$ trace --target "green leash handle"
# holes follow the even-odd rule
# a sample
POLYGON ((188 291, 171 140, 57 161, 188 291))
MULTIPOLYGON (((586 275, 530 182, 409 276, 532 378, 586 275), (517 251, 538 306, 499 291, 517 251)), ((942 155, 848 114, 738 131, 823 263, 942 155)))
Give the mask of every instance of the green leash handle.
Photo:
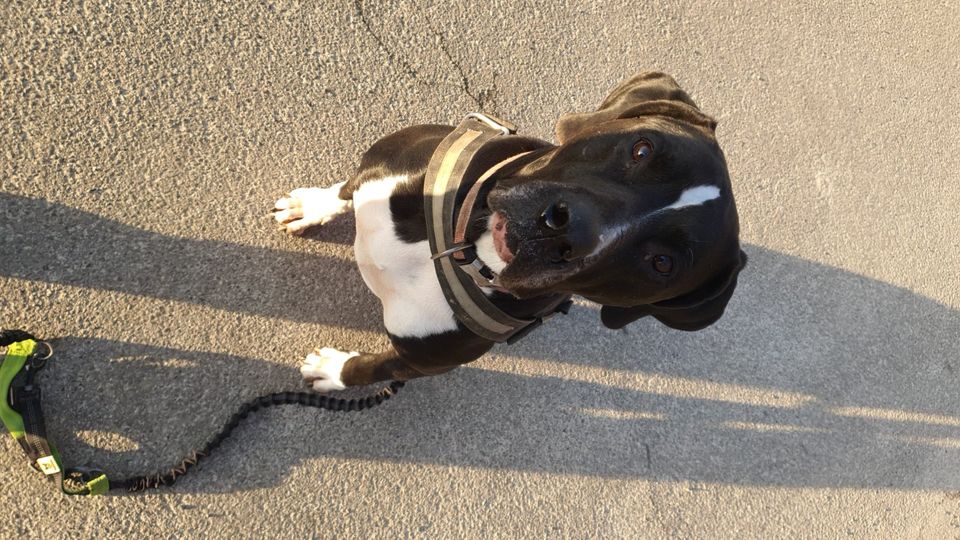
POLYGON ((16 330, 2 330, 0 334, 0 347, 6 347, 6 352, 0 366, 0 418, 7 430, 23 449, 32 467, 48 476, 61 476, 61 490, 67 495, 92 495, 105 493, 109 488, 109 483, 104 472, 91 469, 77 468, 64 470, 59 452, 47 439, 42 410, 40 387, 33 382, 37 372, 41 370, 52 355, 52 348, 48 343, 38 340, 27 332, 16 330))
POLYGON ((7 430, 16 441, 24 437, 24 426, 22 416, 10 406, 9 399, 10 387, 15 377, 20 373, 28 358, 33 354, 36 344, 32 337, 22 341, 7 343, 7 350, 0 368, 0 394, 6 399, 0 400, 0 418, 7 430))
POLYGON ((34 468, 50 476, 61 475, 61 490, 67 495, 100 495, 112 490, 137 491, 171 485, 219 447, 238 425, 252 413, 268 407, 284 405, 294 405, 317 408, 335 412, 362 411, 379 405, 394 396, 405 383, 401 381, 394 381, 374 394, 366 397, 347 399, 330 397, 310 392, 279 392, 257 397, 241 405, 239 409, 202 449, 195 450, 174 466, 164 471, 125 478, 115 478, 112 484, 105 473, 99 469, 84 467, 63 468, 60 456, 55 447, 47 441, 42 412, 39 386, 32 380, 53 353, 50 345, 23 331, 0 330, 0 347, 7 347, 0 370, 0 414, 7 429, 24 450, 34 468), (37 348, 44 345, 47 350, 37 348))

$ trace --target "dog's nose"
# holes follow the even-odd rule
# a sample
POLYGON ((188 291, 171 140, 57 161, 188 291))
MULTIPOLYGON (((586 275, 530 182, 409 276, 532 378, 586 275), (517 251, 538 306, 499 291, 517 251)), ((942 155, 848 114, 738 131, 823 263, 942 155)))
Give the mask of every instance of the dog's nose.
POLYGON ((558 201, 549 205, 541 212, 540 219, 541 228, 548 234, 548 257, 554 263, 569 262, 581 259, 591 253, 598 243, 596 224, 597 219, 592 219, 593 212, 582 205, 576 208, 563 201, 558 201))
POLYGON ((551 258, 553 262, 570 262, 582 259, 592 253, 597 245, 595 239, 586 234, 582 234, 581 231, 571 233, 560 236, 553 248, 553 255, 551 258))
POLYGON ((542 212, 540 218, 543 225, 549 229, 556 231, 561 231, 567 228, 570 221, 570 212, 567 204, 562 201, 558 201, 546 207, 542 212))
POLYGON ((596 242, 589 241, 581 235, 564 235, 557 238, 548 250, 548 256, 550 261, 554 263, 561 263, 577 261, 589 255, 596 248, 596 242))

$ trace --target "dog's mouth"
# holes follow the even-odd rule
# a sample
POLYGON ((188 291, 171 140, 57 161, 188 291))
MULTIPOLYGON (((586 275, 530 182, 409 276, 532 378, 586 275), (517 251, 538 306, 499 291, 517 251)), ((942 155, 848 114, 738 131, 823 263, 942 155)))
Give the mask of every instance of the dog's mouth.
POLYGON ((481 240, 479 244, 481 258, 499 274, 499 283, 517 297, 527 297, 545 293, 547 288, 551 287, 575 274, 583 268, 583 261, 547 263, 541 243, 545 240, 530 233, 525 223, 512 221, 505 212, 495 210, 488 219, 488 241, 481 240), (499 260, 486 260, 494 257, 499 260), (482 258, 485 252, 488 258, 482 258))
POLYGON ((513 261, 514 255, 507 243, 507 231, 508 223, 506 217, 500 212, 495 212, 490 219, 490 229, 492 234, 494 247, 497 254, 502 261, 509 264, 513 261))

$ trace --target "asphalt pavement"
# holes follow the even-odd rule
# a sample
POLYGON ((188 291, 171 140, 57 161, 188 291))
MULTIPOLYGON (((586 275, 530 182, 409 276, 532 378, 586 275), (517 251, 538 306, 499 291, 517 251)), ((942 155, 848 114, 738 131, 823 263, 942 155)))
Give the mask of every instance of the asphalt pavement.
POLYGON ((416 123, 455 123, 468 111, 483 110, 510 120, 524 133, 551 140, 560 114, 593 109, 616 83, 641 70, 671 73, 718 125, 737 197, 744 247, 751 259, 722 321, 690 335, 644 320, 616 332, 601 327, 597 307, 583 301, 523 341, 446 375, 411 382, 397 397, 373 412, 337 414, 287 407, 251 416, 211 460, 172 487, 147 494, 68 499, 27 467, 12 438, 0 443, 0 538, 130 537, 193 538, 776 538, 944 538, 960 536, 960 135, 960 4, 928 2, 468 2, 260 2, 3 2, 0 10, 0 326, 25 328, 52 340, 57 353, 42 377, 50 430, 69 462, 94 464, 121 476, 161 468, 203 443, 247 398, 301 386, 297 366, 315 346, 374 351, 385 345, 379 308, 352 261, 352 221, 348 217, 303 240, 283 235, 266 215, 274 200, 297 186, 330 185, 349 177, 364 149, 385 133, 416 123))

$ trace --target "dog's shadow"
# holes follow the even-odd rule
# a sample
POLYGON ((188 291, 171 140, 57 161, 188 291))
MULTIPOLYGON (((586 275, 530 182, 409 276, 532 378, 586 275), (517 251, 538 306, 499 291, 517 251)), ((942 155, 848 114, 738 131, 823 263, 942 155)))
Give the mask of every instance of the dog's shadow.
MULTIPOLYGON (((692 334, 671 331, 644 319, 618 332, 602 329, 595 308, 580 305, 567 316, 556 318, 515 346, 495 348, 493 357, 443 376, 412 381, 398 397, 370 413, 335 413, 288 407, 253 415, 203 468, 178 482, 178 490, 202 492, 234 491, 274 485, 307 459, 338 458, 626 478, 755 485, 959 490, 960 474, 953 465, 960 456, 960 393, 958 387, 960 312, 899 287, 755 246, 746 246, 751 259, 725 317, 714 327, 692 334)), ((269 360, 106 340, 68 337, 54 341, 58 353, 42 379, 51 430, 69 464, 91 464, 120 476, 163 469, 206 441, 243 401, 264 393, 301 387, 295 367, 269 360)), ((45 233, 75 259, 68 265, 51 265, 40 248, 0 262, 0 275, 140 294, 287 320, 379 329, 375 299, 336 313, 338 298, 310 281, 339 272, 337 290, 366 295, 358 273, 349 261, 219 242, 188 240, 142 231, 86 213, 32 199, 2 195, 7 214, 33 215, 29 227, 46 226, 45 233), (89 254, 90 246, 115 246, 127 254, 119 260, 89 254), (235 286, 233 282, 262 284, 280 298, 235 286), (185 267, 164 265, 171 253, 194 261, 185 267), (284 297, 287 279, 302 289, 284 297), (140 279, 143 267, 154 269, 153 279, 140 279), (83 227, 82 238, 63 233, 83 227)), ((24 230, 16 219, 4 225, 6 250, 24 230)))
MULTIPOLYGON (((357 329, 379 331, 382 325, 366 314, 380 309, 376 299, 369 295, 361 279, 342 278, 357 274, 356 265, 351 261, 303 250, 298 252, 251 246, 228 242, 175 237, 141 229, 87 212, 44 200, 0 192, 0 253, 17 255, 0 257, 0 275, 38 281, 153 297, 285 320, 334 326, 355 325, 357 329), (356 298, 357 302, 339 303, 334 310, 329 309, 328 291, 333 289, 356 298)), ((351 216, 311 233, 308 237, 343 244, 352 243, 351 216)), ((260 222, 266 234, 276 225, 265 217, 260 222)))

